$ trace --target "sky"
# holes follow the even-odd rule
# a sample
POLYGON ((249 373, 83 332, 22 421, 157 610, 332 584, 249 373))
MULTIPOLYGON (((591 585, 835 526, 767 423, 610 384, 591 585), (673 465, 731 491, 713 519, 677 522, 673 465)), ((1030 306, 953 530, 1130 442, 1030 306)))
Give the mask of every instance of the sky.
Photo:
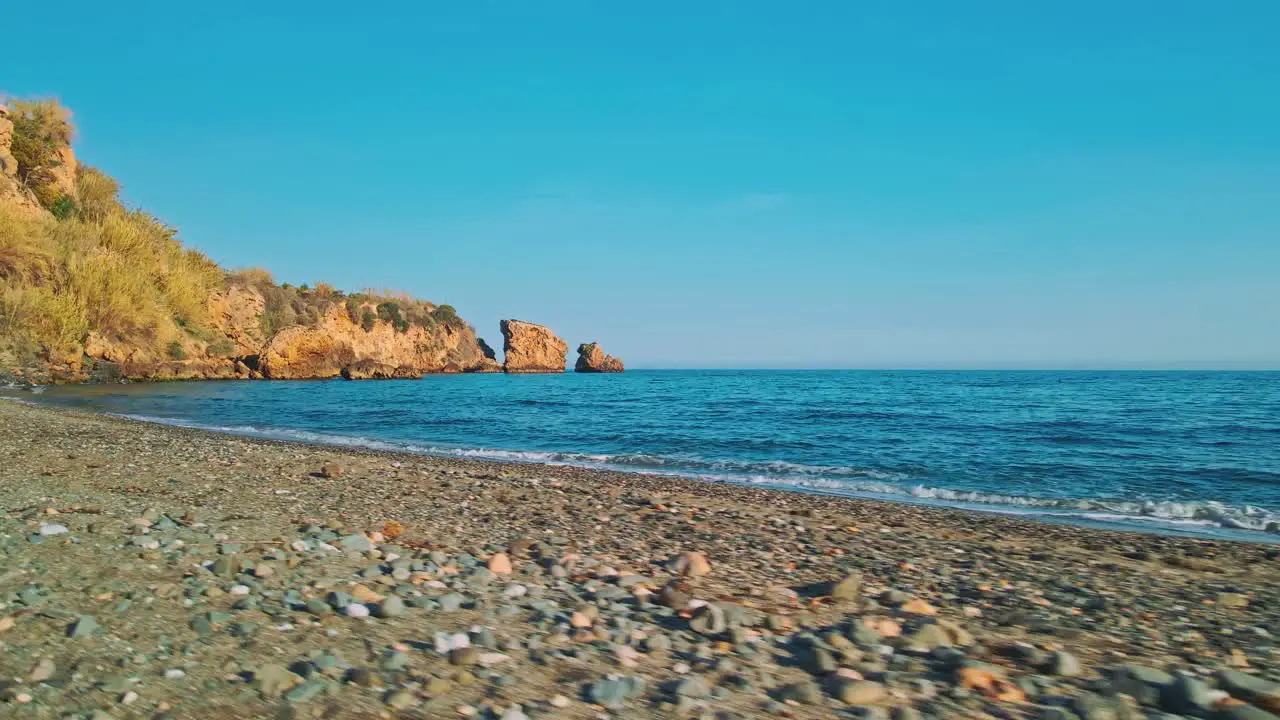
POLYGON ((16 96, 56 96, 75 112, 78 157, 120 179, 126 198, 179 228, 184 239, 228 267, 265 266, 280 281, 398 289, 453 306, 491 343, 500 346, 499 319, 512 317, 549 325, 572 345, 594 340, 635 367, 1280 368, 1280 3, 1176 0, 762 1, 755 0, 342 3, 49 2, 8 6, 0 89, 16 96))

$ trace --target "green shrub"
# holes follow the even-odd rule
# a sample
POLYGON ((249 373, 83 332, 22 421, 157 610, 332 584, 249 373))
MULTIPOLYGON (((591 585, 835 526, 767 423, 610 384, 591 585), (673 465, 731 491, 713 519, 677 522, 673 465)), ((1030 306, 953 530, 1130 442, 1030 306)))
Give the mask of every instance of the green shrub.
POLYGON ((396 331, 403 332, 407 332, 409 324, 402 316, 399 303, 393 302, 385 302, 377 305, 376 308, 377 317, 382 320, 391 324, 396 331))
POLYGON ((78 209, 75 200, 68 195, 63 194, 50 204, 48 209, 55 218, 62 220, 72 218, 78 214, 78 209))
POLYGON ((432 316, 435 321, 443 325, 457 327, 465 324, 458 315, 454 307, 448 304, 444 304, 436 307, 432 312, 432 316))
POLYGON ((180 361, 187 359, 187 354, 179 341, 175 340, 168 345, 168 354, 171 359, 180 361))
POLYGON ((364 309, 361 319, 361 327, 367 332, 373 329, 376 319, 375 313, 367 309, 364 309))

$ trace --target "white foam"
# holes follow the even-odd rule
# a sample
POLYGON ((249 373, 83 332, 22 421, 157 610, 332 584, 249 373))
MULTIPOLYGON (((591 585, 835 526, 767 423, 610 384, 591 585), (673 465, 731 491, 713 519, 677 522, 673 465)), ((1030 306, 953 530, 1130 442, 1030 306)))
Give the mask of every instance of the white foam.
POLYGON ((1131 499, 1050 498, 905 484, 906 476, 872 469, 807 465, 778 461, 758 462, 714 461, 698 458, 629 454, 618 455, 435 446, 393 442, 364 437, 285 428, 264 428, 253 426, 209 426, 178 419, 142 415, 118 414, 130 419, 233 434, 366 449, 407 452, 437 456, 590 468, 807 491, 842 496, 902 500, 1020 515, 1109 524, 1163 525, 1173 528, 1222 528, 1280 535, 1280 514, 1254 505, 1234 506, 1211 500, 1180 501, 1131 499))

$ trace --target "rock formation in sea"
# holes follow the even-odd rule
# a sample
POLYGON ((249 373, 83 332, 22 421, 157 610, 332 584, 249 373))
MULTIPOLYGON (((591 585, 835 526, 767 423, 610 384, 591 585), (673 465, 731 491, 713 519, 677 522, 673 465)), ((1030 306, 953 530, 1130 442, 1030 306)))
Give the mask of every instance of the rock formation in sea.
POLYGON ((598 343, 593 342, 580 345, 578 349, 579 356, 575 365, 575 372, 584 373, 616 373, 623 372, 624 368, 622 361, 615 357, 604 353, 600 348, 598 343))
POLYGON ((258 367, 264 377, 272 379, 329 378, 341 375, 350 379, 393 377, 416 377, 427 373, 486 371, 491 361, 482 354, 474 333, 467 326, 437 325, 429 328, 418 325, 398 326, 382 318, 358 325, 353 315, 360 318, 372 307, 371 303, 356 305, 354 313, 346 307, 331 306, 315 325, 290 327, 276 333, 261 351, 258 367))
POLYGON ((502 320, 500 326, 504 339, 504 371, 508 373, 561 373, 565 371, 567 350, 567 344, 546 327, 517 320, 502 320))
POLYGON ((70 113, 56 102, 11 100, 0 104, 0 318, 0 381, 67 382, 107 379, 175 380, 180 379, 263 378, 272 379, 417 377, 426 373, 501 372, 491 349, 452 308, 389 292, 344 293, 320 282, 314 287, 277 283, 262 270, 229 272, 178 240, 177 230, 118 200, 118 184, 104 173, 79 162, 72 151, 70 113))

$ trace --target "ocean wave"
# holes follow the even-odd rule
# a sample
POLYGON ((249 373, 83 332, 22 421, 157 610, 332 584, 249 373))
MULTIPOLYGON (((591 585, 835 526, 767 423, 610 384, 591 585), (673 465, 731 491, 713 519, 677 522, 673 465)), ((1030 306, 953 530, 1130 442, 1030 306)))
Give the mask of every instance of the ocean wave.
POLYGON ((434 456, 567 466, 640 473, 844 496, 897 500, 1047 518, 1075 519, 1094 523, 1117 524, 1149 523, 1170 526, 1195 526, 1280 534, 1280 513, 1254 505, 1233 505, 1211 500, 1160 500, 1084 498, 1053 498, 928 486, 913 482, 907 474, 871 468, 801 464, 782 461, 734 461, 646 454, 601 454, 485 448, 443 447, 289 428, 266 428, 254 426, 211 426, 173 418, 116 413, 123 418, 240 435, 376 450, 407 452, 434 456))

